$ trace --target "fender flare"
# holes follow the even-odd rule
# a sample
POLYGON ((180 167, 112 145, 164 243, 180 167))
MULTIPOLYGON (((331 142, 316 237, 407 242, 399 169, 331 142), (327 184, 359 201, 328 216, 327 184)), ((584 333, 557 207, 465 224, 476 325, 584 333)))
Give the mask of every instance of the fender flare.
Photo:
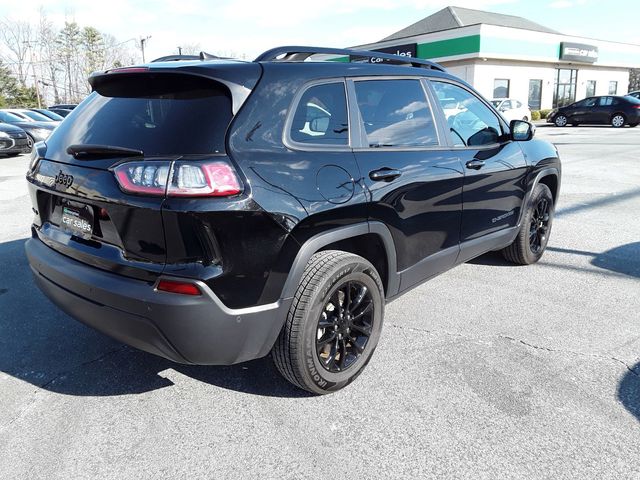
POLYGON ((380 237, 387 256, 387 275, 386 296, 391 297, 398 293, 400 282, 400 277, 397 271, 396 250, 392 236, 387 226, 380 222, 363 222, 333 229, 317 234, 309 239, 302 245, 295 258, 282 291, 281 299, 288 299, 294 296, 302 277, 305 268, 311 257, 322 248, 335 242, 366 234, 372 233, 380 237))

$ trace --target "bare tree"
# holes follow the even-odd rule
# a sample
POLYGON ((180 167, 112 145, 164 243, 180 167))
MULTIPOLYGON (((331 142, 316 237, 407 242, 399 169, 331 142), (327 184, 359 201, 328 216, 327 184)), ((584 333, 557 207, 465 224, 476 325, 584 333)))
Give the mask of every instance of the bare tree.
POLYGON ((29 74, 28 70, 30 61, 29 56, 29 51, 34 39, 33 32, 31 24, 21 21, 13 20, 6 17, 0 20, 0 40, 6 52, 6 58, 21 85, 26 88, 29 74))

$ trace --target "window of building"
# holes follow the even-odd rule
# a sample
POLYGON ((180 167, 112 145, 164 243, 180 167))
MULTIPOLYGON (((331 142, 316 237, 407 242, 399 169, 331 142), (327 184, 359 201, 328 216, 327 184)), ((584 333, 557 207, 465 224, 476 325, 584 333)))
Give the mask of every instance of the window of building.
POLYGON ((348 145, 348 116, 344 84, 340 82, 312 86, 303 94, 297 106, 291 125, 290 136, 293 141, 301 143, 327 145, 348 145))
POLYGON ((617 93, 617 88, 618 82, 616 81, 610 81, 609 83, 609 87, 608 94, 611 95, 616 95, 617 93))
POLYGON ((424 88, 419 80, 399 80, 368 80, 355 82, 355 88, 358 106, 361 114, 369 147, 398 147, 433 146, 438 144, 436 129, 424 88))
POLYGON ((510 79, 495 79, 494 82, 493 98, 509 98, 510 83, 510 79))
POLYGON ((540 110, 541 106, 542 79, 530 79, 529 82, 528 105, 530 109, 535 110, 540 110))
POLYGON ((575 101, 576 93, 577 69, 557 69, 557 74, 555 84, 553 107, 559 107, 569 105, 575 101))
POLYGON ((594 80, 588 80, 586 83, 586 97, 590 97, 595 96, 596 92, 596 81, 594 80))
POLYGON ((502 134, 502 130, 499 120, 487 106, 477 97, 465 89, 453 84, 441 82, 432 82, 433 87, 445 113, 454 146, 479 146, 497 144, 502 134), (454 104, 457 108, 447 108, 454 104))

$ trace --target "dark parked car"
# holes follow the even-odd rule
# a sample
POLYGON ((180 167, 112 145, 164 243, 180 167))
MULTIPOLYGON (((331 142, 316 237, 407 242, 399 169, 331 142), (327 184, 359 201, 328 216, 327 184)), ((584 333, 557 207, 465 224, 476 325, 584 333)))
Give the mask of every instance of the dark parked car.
POLYGON ((46 109, 32 108, 30 110, 38 113, 45 116, 54 121, 61 121, 65 118, 64 117, 58 114, 53 111, 46 109))
POLYGON ((49 111, 60 116, 64 118, 72 112, 72 110, 71 109, 53 108, 49 108, 48 111, 49 111))
POLYGON ((434 276, 489 251, 500 250, 513 263, 530 264, 539 260, 547 246, 560 184, 561 166, 555 146, 533 138, 534 126, 519 119, 507 124, 498 112, 469 85, 428 61, 380 53, 303 47, 281 47, 264 53, 252 62, 225 60, 181 60, 111 70, 90 76, 93 92, 34 154, 27 175, 35 215, 26 252, 38 286, 59 307, 73 317, 125 343, 183 364, 235 364, 270 354, 282 375, 298 387, 320 394, 338 390, 354 380, 370 360, 381 334, 385 304, 434 276), (349 63, 317 60, 316 54, 384 60, 392 63, 349 63), (456 102, 457 111, 445 117, 443 102, 456 102))
POLYGON ((599 96, 597 97, 589 97, 569 105, 552 110, 547 117, 547 122, 556 124, 556 126, 563 127, 569 124, 576 126, 580 124, 609 124, 616 128, 620 128, 627 124, 632 127, 634 127, 640 124, 640 100, 626 96, 599 96))
POLYGON ((20 128, 26 132, 31 146, 36 142, 42 141, 46 140, 59 123, 55 122, 41 122, 30 120, 26 120, 12 113, 0 109, 0 122, 11 124, 20 128))
POLYGON ((25 131, 18 127, 4 123, 0 123, 0 156, 15 156, 21 153, 28 153, 31 149, 28 137, 25 131))
POLYGON ((77 104, 56 104, 49 107, 47 108, 49 109, 59 109, 72 110, 77 107, 77 104))
POLYGON ((30 109, 3 109, 2 111, 8 112, 13 114, 17 116, 26 121, 37 122, 55 122, 59 123, 59 120, 54 120, 49 117, 37 112, 30 109))

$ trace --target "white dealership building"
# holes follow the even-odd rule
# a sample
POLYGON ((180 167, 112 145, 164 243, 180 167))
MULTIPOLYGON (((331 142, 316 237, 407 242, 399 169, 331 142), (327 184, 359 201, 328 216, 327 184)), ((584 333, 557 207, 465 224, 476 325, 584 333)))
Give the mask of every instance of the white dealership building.
POLYGON ((520 17, 455 7, 447 7, 379 41, 354 47, 413 56, 433 60, 443 65, 447 70, 471 84, 486 98, 515 98, 529 104, 532 109, 544 109, 566 104, 587 96, 613 94, 624 95, 628 92, 629 68, 640 68, 640 45, 628 44, 566 35, 520 17))

